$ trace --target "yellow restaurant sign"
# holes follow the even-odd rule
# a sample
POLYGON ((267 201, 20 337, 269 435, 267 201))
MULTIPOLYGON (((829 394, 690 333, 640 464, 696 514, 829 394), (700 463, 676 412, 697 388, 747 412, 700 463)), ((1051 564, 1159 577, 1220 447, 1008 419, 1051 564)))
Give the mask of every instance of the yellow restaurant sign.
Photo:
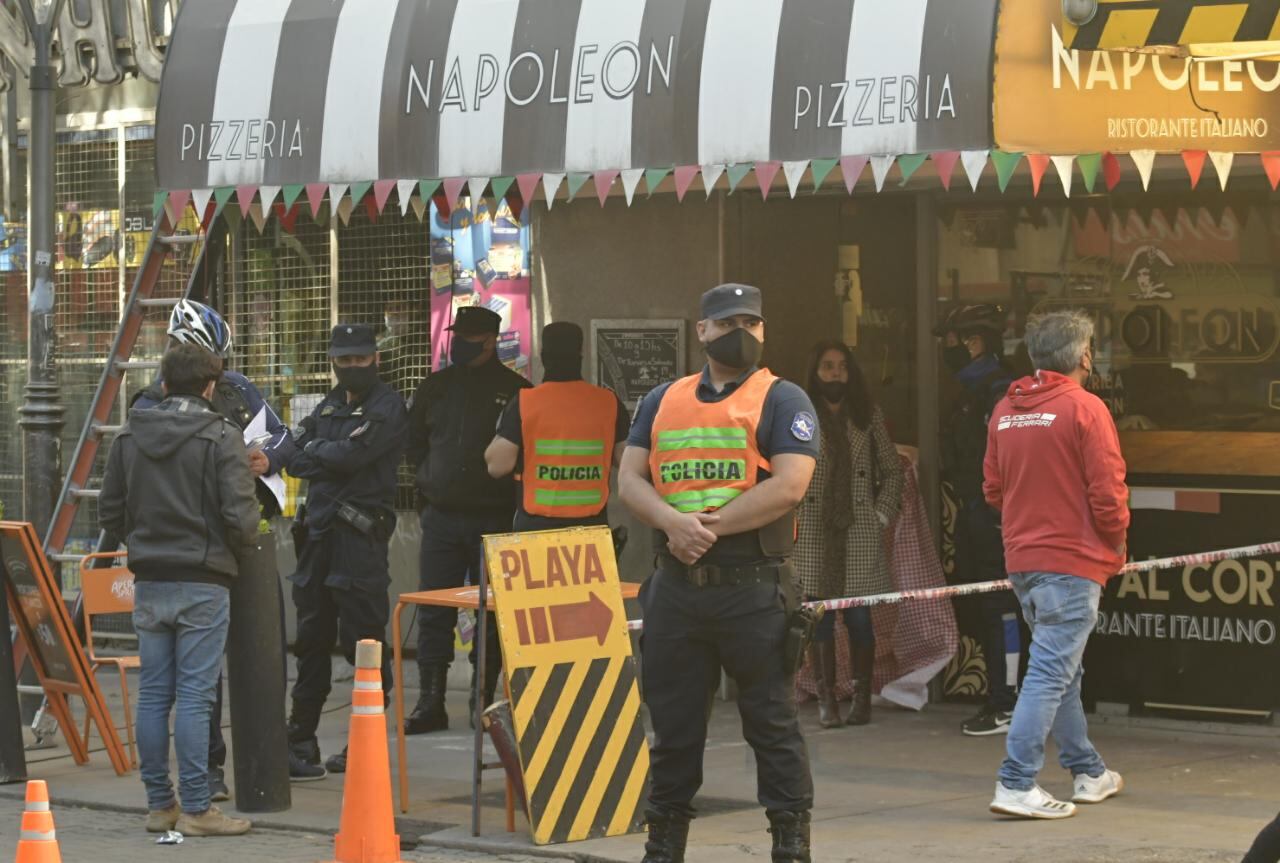
POLYGON ((1069 0, 1063 6, 1068 13, 1062 30, 1067 46, 1084 50, 1152 50, 1180 46, 1193 55, 1206 53, 1204 49, 1233 47, 1235 54, 1256 53, 1269 40, 1280 39, 1280 6, 1269 2, 1224 2, 1217 0, 1069 0), (1088 17, 1088 21, 1077 27, 1070 20, 1075 13, 1088 17))
POLYGON ((995 72, 994 136, 998 149, 1015 152, 1073 154, 1144 149, 1168 152, 1191 150, 1257 152, 1280 149, 1280 63, 1251 59, 1226 59, 1200 63, 1184 56, 1112 51, 1085 51, 1070 48, 1063 34, 1059 0, 1025 0, 1003 4, 998 24, 995 72))

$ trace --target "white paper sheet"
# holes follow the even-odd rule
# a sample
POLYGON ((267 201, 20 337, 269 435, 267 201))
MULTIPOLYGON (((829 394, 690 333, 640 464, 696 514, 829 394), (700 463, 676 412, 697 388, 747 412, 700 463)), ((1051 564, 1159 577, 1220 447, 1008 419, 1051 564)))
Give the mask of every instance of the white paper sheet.
MULTIPOLYGON (((286 494, 286 488, 284 479, 277 473, 257 477, 257 481, 261 483, 273 494, 282 512, 285 506, 286 494)), ((253 439, 267 433, 266 422, 266 410, 265 405, 252 419, 244 431, 244 441, 247 447, 253 439)))

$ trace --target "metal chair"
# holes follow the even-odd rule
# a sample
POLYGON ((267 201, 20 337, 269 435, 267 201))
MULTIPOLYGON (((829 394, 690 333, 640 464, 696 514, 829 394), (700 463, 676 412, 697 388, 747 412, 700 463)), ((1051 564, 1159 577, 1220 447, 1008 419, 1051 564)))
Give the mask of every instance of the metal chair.
MULTIPOLYGON (((123 563, 126 555, 122 552, 106 552, 87 555, 80 563, 81 585, 85 632, 85 641, 91 673, 96 674, 100 667, 110 665, 115 667, 119 675, 123 701, 123 710, 130 756, 130 767, 137 767, 137 759, 134 726, 131 709, 127 670, 141 668, 139 655, 98 656, 94 647, 93 617, 110 614, 131 614, 134 608, 134 575, 123 563), (119 560, 121 565, 93 568, 93 561, 102 559, 119 560)), ((89 731, 89 722, 86 716, 85 737, 87 742, 89 731)))

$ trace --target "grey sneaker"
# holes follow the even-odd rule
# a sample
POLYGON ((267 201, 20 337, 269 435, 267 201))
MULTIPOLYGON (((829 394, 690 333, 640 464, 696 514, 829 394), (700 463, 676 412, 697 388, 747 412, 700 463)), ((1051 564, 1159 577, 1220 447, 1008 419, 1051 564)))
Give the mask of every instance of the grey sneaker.
POLYGON ((162 833, 173 830, 182 813, 181 808, 175 800, 168 808, 161 810, 149 810, 146 821, 146 831, 153 833, 162 833))
POLYGON ((211 806, 205 812, 195 815, 184 812, 178 819, 174 829, 186 836, 232 836, 245 834, 251 827, 251 822, 245 819, 232 818, 223 814, 216 806, 211 806))
POLYGON ((209 783, 211 798, 211 802, 222 802, 230 799, 230 793, 224 777, 224 772, 222 768, 217 767, 209 769, 209 783))
POLYGON ((1106 770, 1100 777, 1091 777, 1086 774, 1081 774, 1074 777, 1073 784, 1074 793, 1072 799, 1076 803, 1094 804, 1100 803, 1121 792, 1124 787, 1124 781, 1120 774, 1111 770, 1106 770))

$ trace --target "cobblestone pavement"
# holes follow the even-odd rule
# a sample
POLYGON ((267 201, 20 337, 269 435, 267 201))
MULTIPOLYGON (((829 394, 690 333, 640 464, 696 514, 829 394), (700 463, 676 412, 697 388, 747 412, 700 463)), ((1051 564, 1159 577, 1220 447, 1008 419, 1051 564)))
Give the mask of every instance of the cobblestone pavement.
MULTIPOLYGON (((54 803, 54 817, 62 859, 68 863, 88 861, 143 863, 225 863, 232 858, 237 863, 268 861, 274 863, 316 863, 333 857, 333 838, 322 834, 257 828, 240 837, 188 839, 180 845, 157 845, 155 835, 143 832, 141 815, 73 807, 59 807, 54 803)), ((436 848, 422 848, 404 852, 404 860, 416 863, 477 863, 481 861, 506 861, 510 863, 545 863, 545 858, 517 854, 497 855, 436 848)), ((20 801, 0 800, 0 859, 8 859, 16 843, 23 805, 20 801)))

